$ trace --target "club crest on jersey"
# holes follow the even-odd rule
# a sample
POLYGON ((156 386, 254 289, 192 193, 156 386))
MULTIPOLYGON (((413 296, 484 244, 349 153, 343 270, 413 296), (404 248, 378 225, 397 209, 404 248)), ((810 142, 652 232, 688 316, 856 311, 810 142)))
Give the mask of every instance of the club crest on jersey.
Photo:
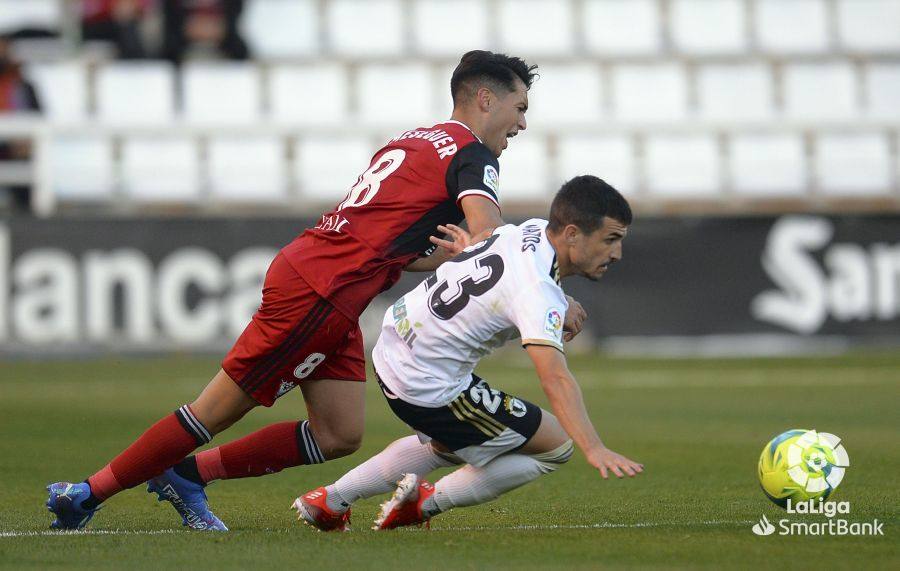
POLYGON ((495 195, 499 195, 499 174, 495 167, 491 165, 485 165, 484 172, 483 182, 487 187, 493 191, 495 195))
POLYGON ((515 417, 520 418, 525 416, 527 409, 524 403, 520 399, 507 395, 504 399, 504 407, 508 413, 515 417))
POLYGON ((561 334, 563 325, 563 320, 559 311, 555 309, 550 309, 547 313, 545 324, 545 332, 553 336, 558 339, 561 338, 561 334))
POLYGON ((280 384, 279 388, 275 396, 276 399, 279 398, 297 386, 294 382, 286 381, 282 380, 280 384))

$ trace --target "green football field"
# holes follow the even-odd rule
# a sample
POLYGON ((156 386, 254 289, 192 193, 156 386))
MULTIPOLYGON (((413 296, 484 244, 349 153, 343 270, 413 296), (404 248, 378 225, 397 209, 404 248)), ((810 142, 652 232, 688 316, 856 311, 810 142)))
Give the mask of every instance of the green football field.
MULTIPOLYGON (((13 361, 0 364, 0 568, 288 568, 592 568, 603 567, 900 568, 898 505, 900 501, 900 414, 900 355, 861 354, 841 358, 724 360, 672 360, 573 358, 571 364, 599 432, 610 447, 646 464, 646 473, 634 479, 603 481, 578 454, 563 468, 490 504, 443 514, 433 521, 432 530, 369 531, 380 497, 355 505, 352 534, 322 534, 299 524, 288 507, 296 495, 330 481, 408 431, 392 416, 373 382, 368 385, 367 431, 362 449, 351 457, 313 467, 301 467, 264 478, 219 482, 208 489, 214 510, 233 530, 225 535, 184 531, 173 509, 138 488, 113 497, 82 534, 48 532, 44 485, 57 480, 81 480, 104 464, 152 422, 193 398, 217 368, 216 360, 190 358, 89 360, 44 363, 13 361), (884 521, 884 537, 755 536, 750 527, 764 515, 771 521, 823 522, 824 515, 788 515, 763 497, 756 479, 756 462, 765 442, 788 428, 812 428, 842 436, 852 464, 833 499, 851 502, 850 522, 884 521)), ((523 353, 511 352, 483 363, 478 372, 494 385, 546 406, 546 401, 523 353)), ((270 410, 258 410, 213 442, 222 443, 274 421, 305 417, 300 391, 293 391, 270 410)))

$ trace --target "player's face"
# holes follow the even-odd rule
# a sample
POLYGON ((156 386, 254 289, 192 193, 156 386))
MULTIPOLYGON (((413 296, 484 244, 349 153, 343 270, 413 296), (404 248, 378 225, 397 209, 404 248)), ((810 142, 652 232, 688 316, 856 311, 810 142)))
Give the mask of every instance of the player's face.
POLYGON ((489 110, 489 118, 486 126, 484 143, 498 158, 507 147, 509 139, 517 135, 519 131, 525 130, 527 126, 525 116, 528 106, 528 98, 526 86, 520 79, 516 78, 515 83, 515 90, 507 93, 495 94, 495 98, 489 110))
POLYGON ((590 234, 577 232, 570 247, 570 259, 573 266, 577 269, 577 273, 593 281, 597 280, 604 275, 610 266, 620 260, 622 256, 622 243, 627 233, 628 228, 620 222, 609 217, 604 217, 602 226, 590 234))

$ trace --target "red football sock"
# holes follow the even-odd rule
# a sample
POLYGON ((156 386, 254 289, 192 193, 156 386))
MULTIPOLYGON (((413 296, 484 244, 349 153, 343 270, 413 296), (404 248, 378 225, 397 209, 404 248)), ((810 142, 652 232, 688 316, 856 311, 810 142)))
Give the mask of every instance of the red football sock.
POLYGON ((316 444, 308 425, 308 421, 300 422, 284 422, 270 425, 242 438, 215 448, 201 452, 196 455, 197 470, 204 483, 219 479, 230 479, 261 476, 299 465, 324 462, 324 458, 316 444))
POLYGON ((158 421, 106 466, 88 479, 92 494, 101 501, 106 499, 122 490, 136 486, 158 475, 178 462, 197 447, 209 441, 211 437, 207 430, 194 416, 186 404, 174 413, 158 421))

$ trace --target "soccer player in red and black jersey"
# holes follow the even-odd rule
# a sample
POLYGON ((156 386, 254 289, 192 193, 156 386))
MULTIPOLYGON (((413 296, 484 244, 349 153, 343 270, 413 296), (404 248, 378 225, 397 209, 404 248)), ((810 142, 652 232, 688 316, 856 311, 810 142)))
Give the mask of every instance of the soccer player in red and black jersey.
POLYGON ((319 463, 350 454, 359 448, 363 431, 365 363, 358 317, 372 299, 397 281, 402 270, 430 271, 466 246, 465 234, 452 226, 465 219, 472 236, 484 235, 502 223, 498 199, 499 157, 511 138, 526 128, 525 113, 535 68, 518 58, 481 50, 464 54, 450 81, 454 108, 450 121, 404 132, 379 150, 345 197, 331 212, 280 251, 266 274, 261 306, 224 360, 221 368, 197 399, 157 422, 106 466, 80 484, 61 482, 49 486, 48 508, 58 516, 52 527, 79 528, 85 525, 101 502, 122 490, 149 480, 149 490, 170 501, 183 517, 183 523, 197 529, 226 529, 207 507, 204 486, 214 480, 260 476, 298 465, 319 463), (236 441, 185 458, 258 405, 269 406, 295 386, 301 387, 309 419, 273 424, 236 441), (448 230, 462 239, 452 243, 436 236, 437 229, 448 230))

